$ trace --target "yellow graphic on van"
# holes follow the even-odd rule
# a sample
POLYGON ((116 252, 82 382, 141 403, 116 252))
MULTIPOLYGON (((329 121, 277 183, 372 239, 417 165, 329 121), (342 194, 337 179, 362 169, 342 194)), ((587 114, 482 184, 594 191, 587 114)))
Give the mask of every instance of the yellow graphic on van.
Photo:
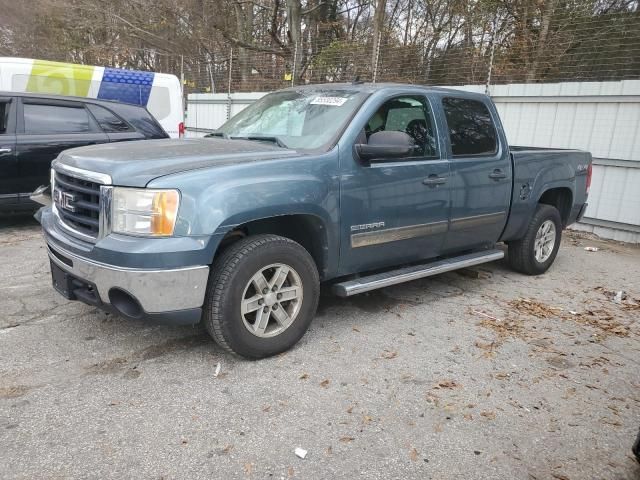
POLYGON ((34 60, 29 78, 27 84, 26 91, 31 92, 84 97, 88 95, 95 67, 90 66, 39 60, 34 60))

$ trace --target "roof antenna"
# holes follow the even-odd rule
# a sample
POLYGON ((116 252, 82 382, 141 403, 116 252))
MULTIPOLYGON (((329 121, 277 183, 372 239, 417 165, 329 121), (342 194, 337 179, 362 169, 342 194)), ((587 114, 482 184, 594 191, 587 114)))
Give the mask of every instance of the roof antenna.
POLYGON ((357 74, 352 82, 353 86, 354 85, 360 84, 365 83, 360 80, 360 76, 358 75, 357 74))

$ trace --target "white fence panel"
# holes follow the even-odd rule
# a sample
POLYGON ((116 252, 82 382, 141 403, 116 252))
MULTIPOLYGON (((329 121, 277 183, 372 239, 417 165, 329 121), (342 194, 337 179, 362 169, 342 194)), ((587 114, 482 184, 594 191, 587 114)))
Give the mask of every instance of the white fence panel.
POLYGON ((234 93, 230 95, 218 93, 219 94, 188 94, 186 124, 188 137, 200 137, 220 127, 229 118, 233 116, 252 103, 266 94, 261 92, 255 93, 234 93))
MULTIPOLYGON (((577 228, 594 232, 604 237, 631 242, 640 243, 640 79, 615 82, 570 82, 551 84, 515 84, 490 86, 490 94, 498 108, 510 145, 582 149, 590 151, 594 158, 593 182, 585 219, 577 228)), ((228 113, 232 116, 267 93, 252 93, 218 94, 192 94, 188 96, 187 127, 188 136, 201 136, 219 127, 226 121, 228 113)), ((470 85, 457 88, 469 91, 484 92, 485 86, 470 85)))

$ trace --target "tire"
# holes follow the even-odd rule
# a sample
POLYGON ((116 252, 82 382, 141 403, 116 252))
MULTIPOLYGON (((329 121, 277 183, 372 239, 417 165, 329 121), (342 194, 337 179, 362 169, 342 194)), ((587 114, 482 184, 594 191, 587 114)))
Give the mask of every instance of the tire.
POLYGON ((559 212, 555 207, 544 204, 538 204, 529 224, 526 232, 523 238, 508 244, 508 260, 511 268, 519 272, 529 275, 538 275, 546 272, 553 263, 556 257, 561 242, 562 226, 561 218, 559 212), (542 250, 543 255, 540 254, 541 250, 536 250, 536 236, 542 231, 543 225, 550 228, 550 221, 555 231, 553 246, 549 249, 542 250))
POLYGON ((313 258, 302 246, 290 239, 274 235, 257 235, 245 238, 229 246, 213 264, 208 283, 203 318, 206 329, 218 344, 228 351, 249 359, 259 359, 278 354, 289 349, 300 340, 307 330, 316 312, 320 289, 318 272, 313 258), (271 288, 266 295, 259 285, 271 288))

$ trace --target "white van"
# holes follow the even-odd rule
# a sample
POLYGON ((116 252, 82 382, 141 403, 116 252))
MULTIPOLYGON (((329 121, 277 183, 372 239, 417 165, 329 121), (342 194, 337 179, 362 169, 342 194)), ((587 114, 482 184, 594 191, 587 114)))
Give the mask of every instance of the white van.
POLYGON ((120 101, 135 104, 144 105, 172 138, 182 137, 184 133, 184 116, 182 91, 179 79, 174 75, 150 72, 56 62, 22 58, 0 57, 0 91, 44 93, 120 101))

